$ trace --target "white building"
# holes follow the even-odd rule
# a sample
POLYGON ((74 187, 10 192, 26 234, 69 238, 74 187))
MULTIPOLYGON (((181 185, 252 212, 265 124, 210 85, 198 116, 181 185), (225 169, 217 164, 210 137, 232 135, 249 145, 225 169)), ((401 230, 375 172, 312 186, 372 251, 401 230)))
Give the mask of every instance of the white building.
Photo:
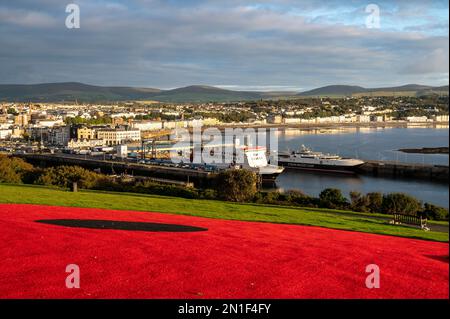
POLYGON ((85 139, 72 139, 67 143, 67 147, 71 149, 82 148, 90 148, 99 146, 103 146, 105 144, 104 140, 92 139, 89 140, 85 139))
POLYGON ((111 114, 110 117, 113 118, 121 118, 119 117, 126 118, 133 118, 137 115, 135 113, 131 112, 127 113, 119 113, 111 114))
POLYGON ((425 116, 409 116, 411 117, 406 117, 406 120, 409 122, 427 122, 428 118, 425 116))
POLYGON ((64 124, 65 123, 61 120, 39 120, 38 125, 42 127, 51 127, 64 124))
POLYGON ((188 121, 187 120, 188 127, 201 127, 203 124, 203 120, 201 119, 193 119, 188 121))
POLYGON ((140 121, 138 122, 133 122, 132 125, 133 128, 138 129, 142 131, 146 131, 161 130, 163 127, 163 123, 160 121, 140 121))
POLYGON ((49 143, 54 145, 65 146, 69 142, 70 138, 70 127, 68 126, 60 126, 62 127, 57 127, 52 129, 49 133, 48 137, 49 141, 49 143))
POLYGON ((361 123, 365 123, 370 122, 370 116, 368 115, 357 115, 357 122, 361 123))
POLYGON ((12 130, 10 129, 0 129, 0 140, 3 139, 9 138, 12 134, 12 130))
POLYGON ((301 123, 301 119, 299 118, 284 118, 283 120, 284 124, 297 124, 301 123))
POLYGON ((449 122, 449 115, 436 115, 434 118, 435 121, 440 122, 449 122))
POLYGON ((187 121, 182 120, 180 121, 169 121, 163 122, 163 128, 166 129, 184 128, 187 128, 188 124, 187 121))
POLYGON ((141 141, 141 130, 133 128, 135 129, 102 129, 97 131, 97 139, 104 140, 106 145, 119 145, 131 141, 141 141))

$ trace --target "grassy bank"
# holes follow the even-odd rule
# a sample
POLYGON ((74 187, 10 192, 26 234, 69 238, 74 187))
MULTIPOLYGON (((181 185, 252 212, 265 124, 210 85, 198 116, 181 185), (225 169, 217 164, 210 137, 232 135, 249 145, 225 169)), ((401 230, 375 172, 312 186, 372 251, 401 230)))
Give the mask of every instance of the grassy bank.
MULTIPOLYGON (((269 222, 306 225, 398 236, 448 242, 449 234, 440 232, 427 232, 414 228, 390 225, 385 220, 372 217, 382 215, 366 214, 335 210, 288 207, 267 206, 251 204, 238 204, 226 202, 207 200, 192 200, 179 198, 149 195, 92 191, 84 191, 73 193, 63 190, 37 186, 25 185, 12 185, 0 184, 0 203, 19 203, 79 207, 85 207, 170 213, 213 218, 236 220, 269 222)), ((438 224, 449 225, 442 222, 438 224)))

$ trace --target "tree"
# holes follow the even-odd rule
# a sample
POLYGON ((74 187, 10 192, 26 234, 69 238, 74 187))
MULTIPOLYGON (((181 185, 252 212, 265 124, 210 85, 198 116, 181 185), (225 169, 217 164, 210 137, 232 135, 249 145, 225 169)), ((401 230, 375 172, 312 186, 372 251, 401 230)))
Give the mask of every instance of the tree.
POLYGON ((370 211, 370 199, 369 194, 363 196, 360 192, 352 191, 350 194, 351 203, 350 208, 354 211, 362 212, 366 212, 370 211))
POLYGON ((7 111, 7 114, 17 115, 19 114, 15 108, 13 107, 9 107, 7 111))
POLYGON ((447 209, 429 203, 425 203, 423 212, 427 218, 437 220, 448 220, 449 218, 449 212, 447 209))
POLYGON ((247 201, 253 198, 257 191, 257 179, 256 174, 250 171, 241 169, 242 170, 228 170, 219 174, 216 179, 215 188, 219 197, 224 200, 238 202, 242 202, 247 201))
POLYGON ((327 188, 320 193, 319 197, 321 206, 328 208, 345 208, 348 204, 346 199, 342 194, 342 193, 339 189, 331 188, 327 188))
POLYGON ((398 213, 403 213, 412 215, 416 215, 418 211, 420 211, 422 207, 421 203, 415 198, 403 193, 391 193, 393 194, 384 195, 382 205, 382 212, 387 214, 398 213))

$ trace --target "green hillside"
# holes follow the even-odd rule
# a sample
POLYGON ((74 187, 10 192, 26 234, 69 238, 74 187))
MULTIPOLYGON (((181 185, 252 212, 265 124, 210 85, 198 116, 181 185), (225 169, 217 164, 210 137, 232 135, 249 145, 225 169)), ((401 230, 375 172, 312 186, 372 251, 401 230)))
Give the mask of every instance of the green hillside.
POLYGON ((146 88, 118 87, 105 87, 89 85, 73 82, 55 83, 28 85, 0 85, 0 101, 27 101, 42 102, 65 101, 112 101, 125 100, 144 99, 160 92, 158 89, 146 88))
POLYGON ((407 85, 393 87, 371 88, 365 88, 360 86, 342 85, 333 85, 317 88, 312 90, 299 93, 298 96, 307 97, 337 97, 352 96, 356 97, 367 96, 414 96, 434 94, 444 95, 448 95, 448 86, 434 87, 425 85, 409 84, 407 85))
POLYGON ((56 83, 25 85, 18 85, 10 84, 4 85, 0 84, 0 101, 19 102, 45 102, 76 101, 83 102, 116 101, 130 101, 149 100, 163 102, 230 102, 269 99, 282 99, 313 97, 333 97, 337 98, 347 96, 412 96, 432 94, 448 94, 448 86, 436 87, 412 84, 403 86, 368 89, 360 86, 338 85, 331 85, 300 93, 292 92, 271 92, 239 91, 227 90, 211 86, 199 85, 190 86, 168 90, 163 90, 151 88, 125 87, 105 87, 73 82, 56 83))

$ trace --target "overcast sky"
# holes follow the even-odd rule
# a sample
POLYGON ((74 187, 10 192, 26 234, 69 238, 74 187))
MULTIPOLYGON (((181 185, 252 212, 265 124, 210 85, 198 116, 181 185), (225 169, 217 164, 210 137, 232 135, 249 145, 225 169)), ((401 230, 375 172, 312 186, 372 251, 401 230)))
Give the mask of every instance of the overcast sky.
POLYGON ((449 69, 449 32, 448 1, 409 0, 405 1, 313 0, 284 0, 272 1, 216 0, 212 1, 192 0, 13 0, 0 0, 0 83, 34 83, 75 81, 90 84, 170 88, 196 84, 214 85, 232 89, 251 90, 303 90, 330 84, 348 84, 372 87, 412 84, 448 85, 449 69), (80 29, 68 29, 65 25, 67 14, 64 9, 69 2, 80 5, 80 29), (367 28, 365 8, 370 2, 378 5, 380 12, 380 28, 367 28))

